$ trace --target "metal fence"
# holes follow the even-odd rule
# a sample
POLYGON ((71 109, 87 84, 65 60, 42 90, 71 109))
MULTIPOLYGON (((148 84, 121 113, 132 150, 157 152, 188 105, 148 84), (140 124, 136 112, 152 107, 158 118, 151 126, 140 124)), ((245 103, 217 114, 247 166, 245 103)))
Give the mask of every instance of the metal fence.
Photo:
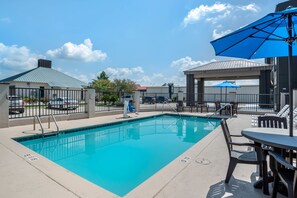
POLYGON ((10 119, 31 117, 38 116, 58 115, 82 113, 86 113, 86 90, 54 89, 30 88, 9 88, 9 117, 10 119))
POLYGON ((198 98, 204 102, 209 104, 210 106, 214 108, 213 102, 219 101, 223 103, 238 102, 238 110, 244 112, 270 112, 274 111, 275 106, 274 105, 274 95, 272 94, 235 94, 237 93, 222 94, 218 93, 212 94, 204 93, 206 94, 198 94, 196 99, 194 96, 196 102, 198 101, 197 97, 198 98))
MULTIPOLYGON (((273 94, 233 94, 207 93, 203 94, 197 94, 193 95, 194 101, 191 101, 186 98, 186 94, 183 94, 184 107, 190 104, 194 105, 198 103, 200 97, 208 106, 210 111, 214 111, 215 107, 214 103, 217 101, 229 103, 229 102, 236 101, 238 102, 238 111, 247 113, 262 112, 273 112, 274 108, 273 99, 274 98, 273 94)), ((141 92, 140 97, 140 111, 163 111, 171 111, 176 108, 177 102, 177 93, 175 93, 170 96, 168 92, 164 93, 153 93, 141 92)), ((132 100, 133 93, 109 93, 103 94, 105 93, 96 93, 96 105, 95 110, 96 112, 113 111, 119 111, 123 110, 123 102, 125 99, 132 100)))
POLYGON ((128 100, 133 100, 133 93, 125 93, 107 92, 97 92, 95 98, 95 112, 117 111, 122 110, 123 110, 123 103, 125 99, 126 96, 128 100))

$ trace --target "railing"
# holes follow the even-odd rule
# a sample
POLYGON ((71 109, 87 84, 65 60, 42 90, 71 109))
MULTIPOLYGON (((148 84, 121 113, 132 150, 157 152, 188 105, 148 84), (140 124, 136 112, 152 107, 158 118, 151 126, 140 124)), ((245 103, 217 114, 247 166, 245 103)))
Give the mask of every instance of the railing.
MULTIPOLYGON (((60 132, 59 127, 53 114, 51 114, 51 116, 55 124, 57 131, 56 131, 58 135, 60 132)), ((49 129, 50 127, 50 116, 49 118, 49 129)))
POLYGON ((163 102, 162 113, 164 113, 164 105, 167 104, 171 109, 172 110, 179 115, 180 119, 181 117, 181 116, 179 112, 178 113, 177 109, 172 107, 169 103, 165 102, 163 102))
POLYGON ((43 127, 39 116, 34 116, 34 121, 33 130, 36 130, 36 128, 35 124, 36 120, 37 120, 40 126, 42 132, 42 136, 44 136, 44 128, 43 127))
MULTIPOLYGON (((37 120, 40 126, 40 128, 42 132, 42 136, 44 136, 44 129, 41 121, 39 116, 35 115, 37 116, 34 116, 33 121, 33 129, 35 132, 36 128, 36 120, 37 120)), ((56 127, 56 131, 55 134, 59 135, 60 132, 59 127, 53 114, 52 114, 48 116, 48 129, 50 129, 50 122, 51 122, 50 118, 52 117, 52 118, 54 122, 56 127)))
POLYGON ((32 117, 36 116, 43 117, 41 116, 58 115, 66 115, 86 112, 86 104, 85 100, 86 96, 86 90, 54 89, 30 88, 11 88, 9 91, 9 119, 22 118, 32 117))
MULTIPOLYGON (((274 94, 238 94, 212 93, 196 94, 191 97, 195 100, 191 101, 187 98, 185 92, 183 95, 183 100, 184 106, 196 105, 199 101, 201 104, 201 100, 208 105, 210 111, 215 111, 215 107, 214 103, 217 101, 229 103, 229 102, 236 101, 238 102, 238 111, 252 114, 256 112, 263 113, 270 112, 274 111, 274 94)), ((176 106, 177 102, 177 94, 175 93, 171 95, 171 99, 168 93, 154 93, 140 92, 140 111, 173 111, 172 106, 176 106), (171 106, 163 105, 164 101, 171 106)), ((96 93, 96 105, 95 110, 96 112, 117 111, 123 111, 123 101, 125 97, 129 97, 134 95, 131 93, 116 93, 111 92, 107 93, 96 93)))
MULTIPOLYGON (((262 113, 269 112, 274 112, 273 94, 239 94, 235 95, 235 98, 230 98, 229 94, 211 93, 205 93, 204 96, 197 94, 195 94, 193 102, 184 98, 183 105, 185 106, 196 105, 198 102, 198 97, 202 98, 203 102, 207 104, 209 108, 209 111, 215 111, 215 106, 214 104, 217 100, 224 103, 226 97, 226 103, 232 102, 234 100, 238 102, 238 111, 241 112, 248 113, 252 114, 256 112, 262 113)), ((144 100, 142 97, 142 103, 140 106, 140 110, 145 111, 153 110, 160 111, 164 109, 163 105, 154 99, 162 94, 156 94, 150 93, 149 96, 143 96, 151 100, 144 100)), ((172 105, 176 105, 176 98, 174 94, 172 99, 167 101, 172 105)), ((165 109, 171 111, 171 108, 165 109)), ((192 108, 188 108, 189 110, 192 108)))

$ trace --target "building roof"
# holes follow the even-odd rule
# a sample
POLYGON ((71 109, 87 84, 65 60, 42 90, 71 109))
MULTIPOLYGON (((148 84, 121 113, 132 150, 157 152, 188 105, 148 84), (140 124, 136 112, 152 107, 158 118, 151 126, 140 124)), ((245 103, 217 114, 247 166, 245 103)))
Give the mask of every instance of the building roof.
POLYGON ((267 64, 253 61, 242 59, 236 59, 238 60, 233 60, 219 61, 211 62, 207 64, 200 66, 195 67, 191 69, 184 71, 186 73, 196 71, 202 72, 202 71, 221 70, 227 70, 242 69, 261 68, 265 69, 267 66, 267 69, 271 69, 272 65, 267 64))
POLYGON ((195 80, 196 79, 213 80, 224 80, 247 79, 259 79, 259 75, 260 76, 262 71, 270 72, 272 69, 273 65, 258 62, 242 59, 237 59, 235 60, 231 60, 211 62, 207 64, 195 67, 191 69, 184 71, 185 76, 186 75, 194 75, 195 80))
POLYGON ((37 67, 37 68, 18 74, 7 78, 2 80, 0 80, 1 83, 18 82, 42 83, 47 83, 49 86, 54 87, 77 88, 81 88, 87 86, 87 84, 86 83, 74 78, 56 70, 49 68, 41 67, 37 67))
POLYGON ((139 91, 146 91, 147 90, 147 86, 138 86, 136 90, 139 91))

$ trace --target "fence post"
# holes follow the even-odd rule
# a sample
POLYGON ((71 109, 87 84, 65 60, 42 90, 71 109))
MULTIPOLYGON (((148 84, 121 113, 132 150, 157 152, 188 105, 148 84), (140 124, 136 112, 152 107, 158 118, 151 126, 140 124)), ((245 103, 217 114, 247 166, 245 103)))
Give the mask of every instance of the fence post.
POLYGON ((86 101, 87 105, 86 108, 87 108, 86 110, 89 118, 94 117, 95 117, 95 89, 87 88, 86 91, 86 101))
POLYGON ((0 86, 0 128, 5 128, 9 127, 9 103, 8 98, 9 88, 9 84, 3 83, 1 83, 0 86))
POLYGON ((136 112, 139 112, 140 110, 140 91, 135 91, 134 94, 134 98, 133 96, 134 101, 135 109, 136 107, 136 112))

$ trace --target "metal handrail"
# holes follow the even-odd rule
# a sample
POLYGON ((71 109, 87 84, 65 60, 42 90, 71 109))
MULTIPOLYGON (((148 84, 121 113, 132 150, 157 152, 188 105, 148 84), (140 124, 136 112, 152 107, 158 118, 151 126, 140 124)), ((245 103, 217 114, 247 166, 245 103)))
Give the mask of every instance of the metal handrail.
POLYGON ((218 112, 224 109, 225 109, 226 106, 230 106, 230 111, 231 115, 229 116, 233 117, 232 105, 230 104, 231 105, 226 105, 220 108, 214 112, 214 113, 207 117, 207 119, 211 118, 212 116, 217 115, 218 112))
POLYGON ((179 112, 168 103, 167 102, 163 102, 162 111, 163 114, 164 112, 164 104, 166 103, 173 111, 177 113, 180 117, 181 119, 181 116, 179 112))
POLYGON ((59 128, 59 127, 53 114, 51 114, 51 116, 56 126, 57 130, 57 134, 59 134, 60 133, 59 128))
MULTIPOLYGON (((36 118, 40 126, 42 131, 42 135, 44 136, 44 129, 41 122, 40 117, 36 115, 35 117, 34 115, 33 130, 36 130, 36 118)), ((56 126, 57 131, 56 132, 58 135, 60 132, 59 127, 55 118, 53 114, 51 114, 48 118, 48 130, 50 127, 50 118, 51 116, 56 126)))
POLYGON ((44 136, 44 129, 41 122, 40 117, 36 115, 35 117, 34 115, 34 131, 35 129, 35 120, 36 118, 41 128, 42 132, 42 136, 44 136))

